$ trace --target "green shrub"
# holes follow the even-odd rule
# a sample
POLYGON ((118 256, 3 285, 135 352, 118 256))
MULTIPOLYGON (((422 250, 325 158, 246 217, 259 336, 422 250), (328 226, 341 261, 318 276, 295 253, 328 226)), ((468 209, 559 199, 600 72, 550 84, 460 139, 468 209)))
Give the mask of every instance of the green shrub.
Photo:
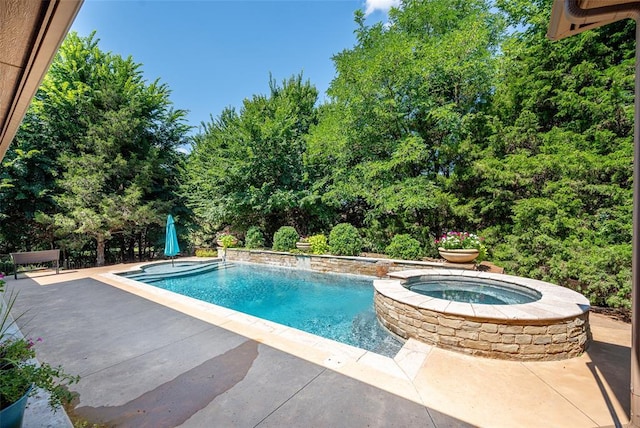
POLYGON ((263 234, 259 228, 255 226, 251 226, 247 231, 245 239, 245 247, 250 249, 263 248, 264 246, 264 238, 263 234))
POLYGON ((385 252, 388 255, 393 258, 407 260, 419 260, 422 256, 423 252, 419 241, 413 238, 408 234, 400 234, 394 236, 390 244, 386 247, 385 252))
POLYGON ((236 245, 238 242, 237 238, 234 236, 229 234, 225 234, 218 237, 218 240, 222 247, 226 249, 226 248, 230 248, 236 245))
POLYGON ((311 246, 311 254, 329 254, 329 246, 327 242, 327 237, 321 234, 311 236, 307 239, 311 246))
POLYGON ((217 250, 209 248, 199 248, 201 249, 196 249, 195 254, 196 257, 217 257, 217 250))
POLYGON ((293 227, 289 226, 283 226, 275 232, 273 239, 273 247, 272 247, 274 251, 288 251, 296 248, 296 243, 299 239, 299 235, 293 227))
POLYGON ((13 272, 14 267, 12 262, 9 258, 8 260, 0 260, 0 273, 5 273, 3 274, 8 275, 13 272))
POLYGON ((331 231, 329 237, 329 244, 330 252, 335 255, 350 256, 355 256, 360 255, 362 248, 362 240, 357 229, 352 225, 348 223, 342 223, 335 226, 331 231))
POLYGON ((359 231, 363 239, 363 246, 373 253, 384 253, 389 241, 388 241, 390 233, 377 219, 371 219, 368 223, 368 227, 360 229, 359 231))

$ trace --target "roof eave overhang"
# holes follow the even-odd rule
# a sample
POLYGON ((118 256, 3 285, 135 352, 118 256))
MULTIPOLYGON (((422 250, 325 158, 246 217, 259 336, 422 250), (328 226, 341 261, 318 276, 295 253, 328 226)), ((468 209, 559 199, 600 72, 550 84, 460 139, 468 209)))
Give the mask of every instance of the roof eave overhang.
POLYGON ((637 20, 640 16, 640 1, 624 0, 554 0, 547 37, 553 40, 559 40, 584 31, 602 26, 620 20, 629 18, 637 20))
POLYGON ((6 16, 0 13, 0 25, 16 17, 16 28, 9 29, 19 42, 23 42, 24 48, 17 48, 10 43, 0 47, 0 62, 4 62, 5 55, 22 58, 20 63, 4 63, 12 72, 0 77, 0 123, 0 160, 2 159, 15 135, 21 122, 57 51, 69 30, 84 0, 44 0, 40 1, 28 0, 4 0, 6 16))

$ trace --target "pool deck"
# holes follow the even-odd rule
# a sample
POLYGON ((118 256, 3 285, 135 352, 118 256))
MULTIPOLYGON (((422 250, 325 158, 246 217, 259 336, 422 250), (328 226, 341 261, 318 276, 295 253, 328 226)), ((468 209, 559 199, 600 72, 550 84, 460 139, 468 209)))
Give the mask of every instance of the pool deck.
MULTIPOLYGON (((584 355, 569 360, 541 362, 502 361, 469 356, 409 341, 394 359, 387 358, 249 316, 113 276, 109 273, 133 268, 132 264, 59 273, 39 272, 17 280, 6 278, 8 286, 21 290, 15 313, 28 309, 28 324, 20 326, 26 336, 44 338, 37 346, 38 358, 54 365, 62 364, 67 372, 82 375, 80 383, 71 388, 80 394, 74 413, 90 422, 122 427, 200 427, 204 426, 247 427, 289 426, 400 427, 603 427, 627 425, 629 418, 629 380, 631 325, 591 313, 592 343, 584 355)), ((35 403, 26 413, 24 427, 65 426, 35 403)))

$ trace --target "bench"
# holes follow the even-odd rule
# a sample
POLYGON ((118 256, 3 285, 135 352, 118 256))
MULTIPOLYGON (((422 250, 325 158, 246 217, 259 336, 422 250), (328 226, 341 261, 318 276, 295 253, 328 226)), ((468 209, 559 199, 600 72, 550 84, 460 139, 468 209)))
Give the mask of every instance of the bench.
POLYGON ((10 253, 11 258, 14 266, 14 279, 17 279, 17 265, 25 265, 42 263, 47 262, 55 262, 56 274, 59 274, 59 265, 60 249, 55 249, 53 250, 49 250, 26 252, 10 253))

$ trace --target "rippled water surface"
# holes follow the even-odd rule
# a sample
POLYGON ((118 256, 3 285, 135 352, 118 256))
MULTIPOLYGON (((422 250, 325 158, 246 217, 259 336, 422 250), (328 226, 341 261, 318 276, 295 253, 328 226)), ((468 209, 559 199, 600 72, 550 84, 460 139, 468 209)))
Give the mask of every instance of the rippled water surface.
POLYGON ((235 264, 231 267, 197 275, 153 281, 152 285, 218 305, 292 327, 387 356, 394 356, 403 344, 378 324, 373 306, 373 279, 346 275, 329 274, 248 264, 235 264))
POLYGON ((517 285, 500 282, 487 279, 471 278, 458 278, 433 276, 428 280, 414 284, 409 287, 412 291, 425 295, 441 299, 474 304, 501 305, 508 305, 530 303, 540 299, 541 294, 532 289, 517 285))

